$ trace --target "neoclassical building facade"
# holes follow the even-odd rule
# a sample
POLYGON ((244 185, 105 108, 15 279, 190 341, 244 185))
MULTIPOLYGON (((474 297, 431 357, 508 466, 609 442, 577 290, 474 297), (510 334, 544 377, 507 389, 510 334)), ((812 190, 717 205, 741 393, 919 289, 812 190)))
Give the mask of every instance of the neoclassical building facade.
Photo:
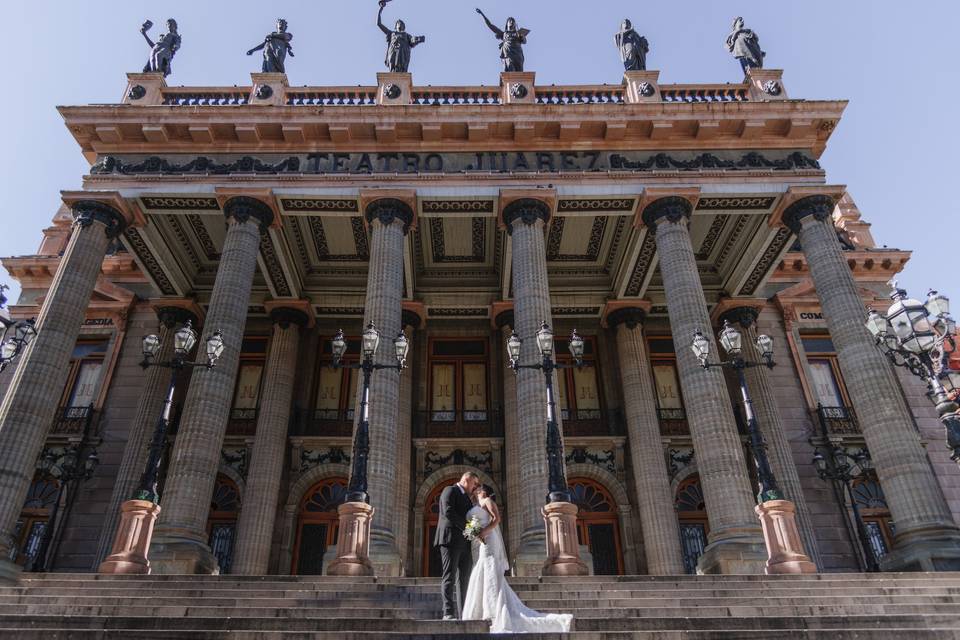
POLYGON ((420 87, 406 74, 383 74, 369 87, 291 87, 283 74, 254 74, 249 87, 173 88, 159 74, 131 74, 122 102, 59 110, 91 168, 80 191, 66 191, 35 255, 3 258, 4 269, 23 286, 12 318, 37 318, 38 337, 0 379, 0 577, 36 570, 94 571, 111 550, 121 506, 138 486, 171 371, 140 367, 143 336, 156 333, 168 358, 175 330, 189 321, 202 338, 221 330, 226 348, 215 368, 194 368, 177 386, 161 471, 160 512, 149 557, 155 573, 322 574, 334 556, 358 413, 358 371, 332 367, 331 338, 343 328, 349 363, 360 357, 360 334, 371 321, 383 335, 378 360, 392 362, 392 338, 403 331, 412 343, 405 371, 375 371, 370 384, 369 494, 374 510, 370 554, 379 575, 439 575, 438 557, 431 545, 439 493, 467 470, 475 471, 498 495, 515 572, 536 575, 544 561, 543 503, 547 492, 546 391, 541 371, 510 371, 503 345, 513 331, 524 340, 521 360, 536 360, 535 333, 544 321, 555 331, 557 357, 564 362, 572 329, 585 338, 585 366, 558 371, 555 386, 568 484, 578 509, 577 532, 586 563, 596 574, 760 573, 766 556, 755 505, 756 473, 733 376, 701 368, 690 347, 695 331, 713 338, 723 322, 775 339, 775 369, 752 368, 747 375, 773 471, 796 512, 803 548, 821 571, 957 569, 960 565, 960 476, 923 386, 890 367, 863 326, 867 308, 886 308, 890 281, 909 260, 909 251, 878 247, 846 188, 831 184, 819 162, 846 103, 789 99, 779 71, 754 69, 740 85, 660 85, 657 72, 628 72, 621 86, 536 86, 534 73, 506 73, 497 87, 420 87), (821 479, 813 462, 816 447, 839 448, 859 461, 847 483, 821 479), (96 464, 78 478, 57 471, 94 451, 96 464))

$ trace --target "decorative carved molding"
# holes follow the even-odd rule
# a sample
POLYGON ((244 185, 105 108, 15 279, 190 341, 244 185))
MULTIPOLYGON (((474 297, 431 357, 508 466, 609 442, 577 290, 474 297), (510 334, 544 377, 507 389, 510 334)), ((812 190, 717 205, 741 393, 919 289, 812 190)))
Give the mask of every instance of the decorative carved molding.
POLYGON ((428 308, 428 315, 431 317, 486 317, 488 313, 488 308, 428 308))
POLYGON ((647 233, 644 239, 632 274, 625 291, 625 295, 630 296, 639 296, 642 288, 652 264, 657 249, 655 238, 653 233, 647 233))
POLYGON ((335 199, 313 198, 305 198, 289 199, 285 198, 281 200, 281 205, 284 211, 293 212, 321 212, 330 213, 334 212, 341 213, 359 213, 359 204, 356 199, 344 198, 335 199))
POLYGON ((531 198, 521 198, 511 203, 505 207, 503 214, 503 220, 508 230, 508 233, 512 234, 515 223, 520 222, 525 225, 533 225, 537 220, 541 220, 545 224, 550 220, 550 208, 544 201, 531 198))
POLYGON ((479 217, 471 218, 471 255, 465 256, 446 256, 443 219, 435 217, 429 219, 433 263, 481 263, 485 261, 486 251, 486 219, 479 217))
POLYGON ((267 231, 263 231, 260 235, 260 253, 263 260, 266 272, 266 276, 269 278, 277 297, 288 297, 292 296, 292 292, 285 276, 272 239, 267 231))
POLYGON ((314 243, 314 248, 320 261, 333 262, 366 262, 369 258, 366 230, 361 217, 350 217, 351 229, 356 249, 356 254, 331 254, 328 244, 322 218, 318 216, 308 216, 307 219, 310 230, 310 234, 314 243))
POLYGON ((692 214, 692 206, 688 199, 678 196, 667 196, 655 200, 645 207, 642 216, 643 222, 651 231, 655 233, 657 224, 661 219, 665 219, 670 222, 675 223, 679 222, 684 219, 689 220, 692 214))
POLYGON ((220 211, 220 206, 216 199, 212 197, 178 197, 142 196, 140 199, 146 209, 151 210, 193 210, 216 211, 220 211))
POLYGON ((589 238, 586 253, 581 255, 561 254, 560 249, 566 218, 562 217, 556 217, 551 225, 550 231, 548 235, 546 255, 548 261, 561 262, 595 262, 599 256, 603 239, 609 216, 598 216, 594 218, 589 238))
POLYGON ((730 233, 726 242, 721 249, 720 253, 715 262, 715 266, 718 271, 722 270, 728 259, 732 254, 737 242, 744 232, 751 219, 750 215, 738 215, 734 227, 730 233))
POLYGON ((634 198, 617 198, 613 199, 595 198, 589 199, 576 199, 560 200, 558 203, 558 213, 563 212, 567 213, 574 212, 631 212, 634 208, 636 201, 634 198))
POLYGON ((326 449, 310 450, 302 450, 300 454, 300 471, 304 472, 321 465, 326 464, 349 464, 351 460, 350 455, 345 452, 341 447, 330 447, 326 449))
POLYGON ((197 314, 187 308, 176 306, 165 306, 157 309, 157 315, 160 322, 168 328, 172 329, 181 325, 185 325, 189 320, 195 328, 201 325, 197 314))
POLYGON ((200 215, 188 215, 186 218, 196 237, 206 257, 210 261, 218 261, 222 254, 217 250, 200 215))
POLYGON ((591 449, 583 447, 572 448, 572 451, 566 455, 566 464, 592 464, 608 471, 613 474, 617 473, 615 452, 613 450, 591 449))
POLYGON ((372 223, 374 219, 378 220, 383 226, 388 226, 398 220, 402 222, 404 234, 408 232, 414 218, 414 214, 408 203, 396 198, 379 198, 371 202, 366 208, 365 212, 367 223, 372 223))
POLYGON ((270 318, 273 323, 280 325, 281 328, 286 329, 293 325, 300 327, 305 327, 309 325, 311 320, 308 314, 304 311, 300 309, 289 307, 275 307, 270 310, 270 318))
POLYGON ((182 216, 167 214, 164 218, 179 242, 179 246, 183 248, 188 258, 195 269, 199 272, 203 270, 203 265, 201 264, 199 256, 195 250, 193 244, 189 239, 182 223, 182 216))
POLYGON ((800 199, 789 206, 784 212, 782 218, 783 223, 794 233, 800 233, 802 219, 812 216, 819 221, 831 220, 836 204, 835 198, 827 195, 814 195, 800 199))
POLYGON ((730 216, 720 215, 722 216, 716 216, 702 243, 700 248, 696 255, 696 260, 708 260, 716 245, 722 233, 730 220, 730 216))
POLYGON ((732 324, 739 324, 742 328, 747 328, 753 325, 757 320, 759 316, 759 312, 756 307, 744 305, 732 308, 721 314, 718 318, 719 323, 729 322, 732 324))
POLYGON ((123 214, 105 203, 94 201, 78 201, 72 205, 75 224, 82 228, 89 228, 95 221, 105 225, 105 232, 108 238, 115 239, 126 229, 126 220, 123 214))
POLYGON ((646 312, 644 309, 632 307, 625 307, 611 311, 606 317, 606 322, 610 328, 615 328, 621 324, 623 324, 631 330, 641 326, 646 316, 646 312))
POLYGON ((142 237, 139 231, 135 228, 131 227, 124 231, 124 236, 137 257, 149 276, 153 281, 161 294, 171 296, 176 295, 177 291, 148 247, 142 237))
POLYGON ((760 259, 748 278, 738 295, 745 296, 753 295, 768 273, 770 273, 776 265, 779 257, 793 236, 793 231, 785 227, 781 227, 763 253, 760 259))
POLYGON ((424 214, 447 213, 494 213, 494 201, 490 200, 424 200, 421 204, 421 210, 424 214))
POLYGON ((602 307, 552 307, 551 310, 552 315, 557 316, 594 316, 599 315, 602 307))
POLYGON ((486 451, 475 453, 469 453, 459 448, 446 455, 433 451, 426 451, 424 458, 423 473, 424 477, 446 466, 458 466, 469 465, 493 476, 493 457, 492 452, 486 451))
POLYGON ((252 219, 259 223, 262 232, 265 232, 275 218, 272 209, 266 204, 260 200, 246 196, 235 196, 227 200, 224 206, 224 215, 228 219, 232 218, 242 223, 252 219))
POLYGON ((721 211, 756 210, 768 210, 776 203, 777 197, 751 197, 723 197, 701 198, 697 205, 696 210, 721 211))
POLYGON ((300 157, 291 156, 271 165, 251 156, 245 156, 233 162, 220 162, 201 156, 182 164, 176 164, 158 156, 152 156, 140 162, 130 162, 114 156, 107 155, 99 159, 91 168, 91 175, 101 175, 114 174, 127 175, 150 174, 204 174, 223 175, 237 173, 261 173, 265 174, 298 173, 302 171, 300 157))

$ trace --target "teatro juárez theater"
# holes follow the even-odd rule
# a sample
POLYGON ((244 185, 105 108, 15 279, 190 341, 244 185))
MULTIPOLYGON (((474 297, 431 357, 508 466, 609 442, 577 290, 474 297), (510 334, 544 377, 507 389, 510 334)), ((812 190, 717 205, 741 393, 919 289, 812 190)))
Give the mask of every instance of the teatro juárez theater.
POLYGON ((3 258, 3 267, 23 286, 11 318, 36 318, 36 335, 0 377, 0 574, 11 578, 19 571, 146 571, 145 556, 153 573, 439 575, 439 555, 431 545, 440 491, 471 469, 498 495, 513 571, 610 574, 763 573, 768 559, 757 503, 774 496, 791 502, 798 536, 785 542, 820 571, 956 569, 960 564, 958 472, 923 384, 887 362, 864 326, 867 310, 890 306, 888 283, 911 257, 909 251, 879 247, 846 188, 832 183, 819 163, 847 103, 802 100, 789 93, 780 71, 749 64, 741 84, 660 84, 659 74, 629 60, 622 85, 540 86, 533 71, 511 68, 495 86, 421 87, 405 69, 378 74, 376 84, 356 87, 293 86, 266 58, 263 71, 242 87, 172 87, 161 69, 131 74, 119 103, 60 107, 67 129, 91 166, 79 191, 66 191, 34 255, 3 258), (716 335, 727 326, 739 332, 744 359, 760 363, 756 337, 772 337, 774 366, 744 370, 756 420, 746 414, 736 370, 703 366, 691 347, 699 331, 715 364, 729 355, 716 335), (766 442, 765 460, 757 462, 753 424, 766 442))

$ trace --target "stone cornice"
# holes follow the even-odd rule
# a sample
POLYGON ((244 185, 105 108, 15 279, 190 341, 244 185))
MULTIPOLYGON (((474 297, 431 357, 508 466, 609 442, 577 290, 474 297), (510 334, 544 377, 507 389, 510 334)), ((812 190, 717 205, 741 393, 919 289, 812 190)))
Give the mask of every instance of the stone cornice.
MULTIPOLYGON (((886 282, 904 269, 912 254, 911 251, 878 249, 851 251, 844 251, 843 256, 847 261, 855 280, 862 282, 886 282)), ((806 256, 801 252, 788 252, 769 278, 769 282, 794 282, 809 277, 809 267, 806 256)))

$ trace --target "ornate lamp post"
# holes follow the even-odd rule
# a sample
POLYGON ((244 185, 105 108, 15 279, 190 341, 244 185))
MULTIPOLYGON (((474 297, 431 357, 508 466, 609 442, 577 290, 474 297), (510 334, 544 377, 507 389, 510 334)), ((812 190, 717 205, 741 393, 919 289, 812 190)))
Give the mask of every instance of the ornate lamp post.
POLYGON ((731 368, 736 371, 747 422, 748 435, 757 471, 759 488, 755 510, 760 519, 769 556, 766 570, 768 574, 816 573, 816 568, 804 551, 795 519, 795 505, 784 498, 767 458, 767 446, 760 430, 747 384, 745 372, 750 367, 765 366, 771 369, 776 366, 773 355, 773 339, 766 335, 756 337, 755 348, 762 362, 748 361, 743 355, 743 335, 726 320, 718 336, 718 341, 730 359, 716 363, 709 362, 710 342, 700 331, 695 332, 691 347, 704 370, 716 367, 731 368))
POLYGON ((49 555, 61 502, 65 491, 67 491, 67 514, 72 503, 74 492, 68 488, 78 482, 91 479, 99 465, 99 458, 95 447, 86 454, 89 433, 85 430, 81 442, 59 451, 48 448, 39 460, 38 468, 40 477, 58 482, 58 491, 48 521, 37 549, 30 557, 25 570, 36 572, 44 572, 48 570, 49 555))
POLYGON ((869 572, 879 572, 879 560, 870 541, 868 533, 853 492, 853 481, 871 468, 869 453, 862 449, 858 453, 851 454, 845 448, 831 444, 825 437, 818 443, 811 442, 815 448, 813 462, 821 479, 831 481, 843 487, 850 502, 858 537, 864 556, 865 570, 869 572))
POLYGON ((155 521, 160 512, 158 486, 159 472, 162 460, 164 446, 171 419, 173 400, 179 377, 184 369, 198 367, 213 369, 224 351, 223 333, 218 329, 205 340, 206 361, 193 362, 186 360, 196 345, 198 338, 190 320, 174 333, 174 349, 172 358, 166 362, 157 361, 162 346, 160 338, 155 335, 147 335, 142 342, 143 361, 139 365, 145 369, 155 366, 171 369, 171 376, 162 411, 155 427, 149 449, 148 458, 139 485, 132 498, 121 505, 121 517, 111 554, 99 567, 100 573, 149 574, 150 567, 147 555, 155 521))
MULTIPOLYGON (((0 373, 16 359, 37 335, 33 319, 22 321, 12 321, 0 315, 0 324, 3 328, 0 332, 0 373)), ((0 310, 6 304, 7 299, 3 292, 10 287, 0 284, 0 310)))
POLYGON ((569 340, 569 351, 574 360, 573 364, 559 363, 554 360, 554 335, 547 323, 543 322, 535 337, 541 359, 539 363, 523 364, 519 362, 523 341, 514 331, 506 343, 510 367, 516 374, 522 369, 536 369, 542 371, 545 379, 547 402, 546 447, 549 477, 546 505, 542 511, 547 529, 547 558, 544 568, 544 575, 585 575, 588 570, 580 558, 576 530, 576 517, 578 509, 573 503, 565 475, 563 443, 557 416, 553 382, 553 370, 584 366, 584 342, 574 329, 569 340))
POLYGON ((396 364, 383 364, 374 362, 382 336, 373 323, 369 323, 361 338, 361 352, 362 360, 358 363, 342 363, 348 346, 342 330, 338 331, 331 344, 334 368, 358 369, 363 373, 359 421, 355 430, 352 448, 351 472, 345 503, 338 508, 340 537, 337 547, 337 556, 328 569, 329 575, 373 575, 373 567, 369 557, 370 525, 374 510, 369 503, 367 468, 370 449, 369 432, 369 398, 372 373, 379 370, 396 370, 399 374, 406 366, 406 361, 409 350, 409 342, 402 330, 393 342, 396 364))
POLYGON ((873 334, 880 349, 895 366, 903 367, 927 383, 929 396, 936 406, 940 419, 946 430, 948 448, 952 450, 952 459, 960 465, 960 406, 955 399, 960 388, 960 371, 952 370, 949 362, 950 352, 956 349, 956 323, 949 313, 949 299, 931 290, 925 303, 908 297, 906 292, 893 281, 892 303, 885 315, 873 310, 869 312, 866 327, 873 334))

